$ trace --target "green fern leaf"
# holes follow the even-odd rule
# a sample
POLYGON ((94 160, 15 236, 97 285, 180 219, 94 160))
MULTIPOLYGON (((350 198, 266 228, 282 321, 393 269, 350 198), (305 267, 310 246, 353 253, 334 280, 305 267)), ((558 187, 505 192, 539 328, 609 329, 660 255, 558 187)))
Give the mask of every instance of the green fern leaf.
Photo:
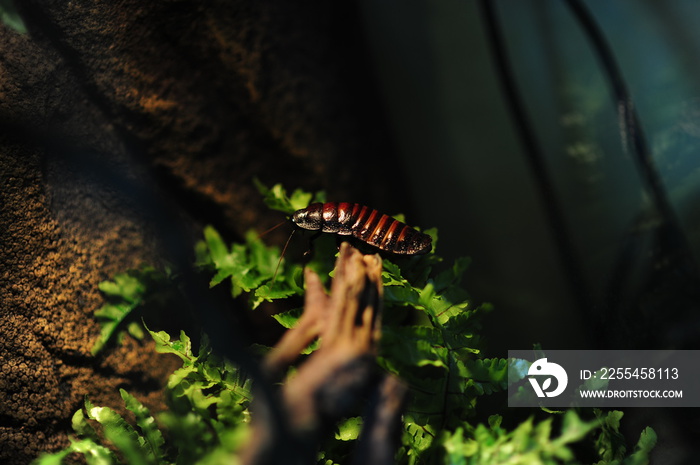
POLYGON ((165 463, 164 458, 165 454, 164 450, 165 440, 154 419, 147 408, 133 396, 123 389, 120 389, 120 393, 127 409, 131 411, 134 415, 136 420, 136 424, 142 432, 145 443, 149 450, 149 457, 155 458, 155 462, 160 464, 165 463))

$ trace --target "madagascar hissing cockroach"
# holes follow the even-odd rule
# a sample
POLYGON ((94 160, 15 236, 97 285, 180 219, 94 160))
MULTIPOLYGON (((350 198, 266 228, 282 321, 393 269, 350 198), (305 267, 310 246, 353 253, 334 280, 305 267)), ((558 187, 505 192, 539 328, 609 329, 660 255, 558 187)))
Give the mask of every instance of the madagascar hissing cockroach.
MULTIPOLYGON (((269 292, 274 284, 281 262, 294 233, 298 228, 315 231, 336 234, 340 236, 351 236, 358 240, 383 251, 399 255, 419 255, 429 253, 432 249, 432 238, 428 235, 420 232, 399 221, 368 207, 353 203, 344 203, 329 202, 325 203, 313 203, 305 208, 295 211, 292 215, 291 220, 296 227, 292 232, 286 242, 271 281, 269 292)), ((264 232, 261 236, 286 223, 282 222, 264 232)))
POLYGON ((299 228, 353 237, 383 251, 401 255, 413 255, 426 254, 432 250, 432 238, 428 235, 420 232, 399 221, 368 207, 353 203, 344 203, 328 202, 326 203, 313 203, 308 206, 293 213, 291 220, 299 228))

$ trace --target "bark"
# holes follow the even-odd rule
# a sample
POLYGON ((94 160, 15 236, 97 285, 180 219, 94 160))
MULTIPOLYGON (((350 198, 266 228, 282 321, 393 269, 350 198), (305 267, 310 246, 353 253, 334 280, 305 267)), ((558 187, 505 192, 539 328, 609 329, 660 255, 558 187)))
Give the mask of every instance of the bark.
POLYGON ((264 360, 265 371, 275 381, 294 361, 305 347, 316 338, 320 338, 320 347, 284 382, 281 393, 286 438, 280 440, 278 425, 273 424, 270 405, 264 405, 264 397, 257 397, 253 405, 253 428, 252 441, 244 452, 244 463, 251 465, 286 463, 308 464, 314 462, 319 444, 328 430, 332 431, 332 425, 349 413, 361 398, 374 390, 376 395, 366 414, 362 434, 354 462, 366 464, 388 464, 392 462, 398 444, 400 417, 406 389, 394 376, 380 377, 376 369, 375 358, 381 333, 380 329, 382 296, 381 260, 378 255, 365 255, 343 242, 336 266, 330 295, 326 295, 320 280, 315 273, 307 269, 305 273, 306 296, 303 314, 295 328, 289 330, 264 360))
POLYGON ((152 356, 152 348, 127 339, 126 345, 96 359, 88 352, 100 330, 91 315, 103 303, 96 284, 130 268, 189 259, 193 239, 202 223, 213 223, 231 240, 253 226, 262 230, 282 219, 266 212, 250 180, 256 175, 266 183, 283 182, 289 187, 328 188, 333 198, 349 199, 355 179, 362 178, 362 195, 380 200, 372 205, 380 208, 392 189, 383 190, 381 167, 391 165, 387 141, 365 63, 357 14, 353 6, 335 6, 332 2, 155 0, 150 2, 98 0, 16 2, 30 33, 23 36, 0 24, 0 368, 0 463, 27 463, 42 451, 66 446, 71 416, 87 394, 95 404, 120 408, 117 387, 125 387, 157 410, 163 381, 175 365, 152 356), (170 232, 174 223, 191 236, 170 232))

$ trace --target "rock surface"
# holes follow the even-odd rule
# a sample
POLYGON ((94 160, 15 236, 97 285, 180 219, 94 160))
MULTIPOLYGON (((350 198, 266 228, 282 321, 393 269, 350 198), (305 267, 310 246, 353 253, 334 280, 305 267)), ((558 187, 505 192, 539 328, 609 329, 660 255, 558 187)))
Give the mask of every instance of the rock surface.
POLYGON ((232 241, 253 226, 261 230, 281 220, 265 210, 251 180, 255 175, 268 184, 282 182, 289 187, 326 188, 334 198, 379 199, 379 206, 397 190, 382 180, 393 163, 363 49, 358 11, 326 2, 248 1, 189 1, 28 0, 16 3, 30 33, 22 35, 0 24, 0 274, 0 463, 27 464, 42 451, 66 446, 71 416, 87 394, 95 404, 120 408, 118 387, 125 387, 157 411, 163 382, 178 362, 161 355, 154 357, 151 344, 132 341, 97 358, 89 352, 100 329, 91 314, 104 303, 96 285, 117 273, 146 264, 162 266, 174 249, 162 221, 177 218, 191 234, 192 243, 176 243, 174 247, 189 255, 200 224, 212 223, 232 241))

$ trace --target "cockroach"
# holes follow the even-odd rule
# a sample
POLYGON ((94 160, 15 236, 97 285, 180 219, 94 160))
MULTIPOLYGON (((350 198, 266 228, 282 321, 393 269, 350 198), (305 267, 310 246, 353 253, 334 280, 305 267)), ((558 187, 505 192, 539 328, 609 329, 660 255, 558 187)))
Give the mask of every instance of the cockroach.
POLYGON ((432 238, 428 235, 420 232, 393 218, 374 209, 355 203, 344 203, 328 202, 326 203, 313 203, 308 206, 293 213, 291 220, 298 228, 353 237, 380 250, 399 255, 417 255, 429 253, 432 248, 432 238))
MULTIPOLYGON (((432 249, 432 238, 428 235, 420 232, 399 221, 368 207, 355 203, 318 202, 293 212, 291 219, 295 227, 284 246, 280 259, 273 275, 272 282, 274 283, 280 264, 294 233, 298 229, 312 230, 321 233, 330 233, 342 236, 351 236, 358 240, 383 251, 398 255, 419 255, 429 253, 432 249)), ((282 222, 261 234, 261 236, 280 226, 286 222, 282 222)))

